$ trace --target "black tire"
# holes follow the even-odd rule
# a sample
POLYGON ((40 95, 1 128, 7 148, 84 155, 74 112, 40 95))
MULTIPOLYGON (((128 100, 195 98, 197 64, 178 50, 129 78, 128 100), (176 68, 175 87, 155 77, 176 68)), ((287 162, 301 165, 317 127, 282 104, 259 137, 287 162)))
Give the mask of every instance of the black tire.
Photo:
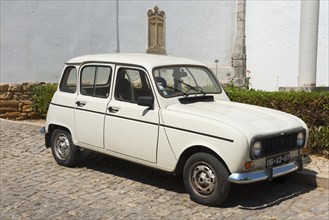
POLYGON ((224 202, 228 196, 230 191, 230 183, 228 180, 229 173, 222 163, 218 159, 212 155, 207 153, 196 153, 189 158, 184 166, 183 177, 185 187, 190 196, 191 200, 197 203, 209 206, 217 206, 224 202))
POLYGON ((55 160, 59 165, 69 167, 74 167, 76 164, 78 157, 79 157, 80 149, 74 145, 71 137, 70 133, 60 129, 56 129, 52 134, 51 139, 51 148, 52 154, 55 160))

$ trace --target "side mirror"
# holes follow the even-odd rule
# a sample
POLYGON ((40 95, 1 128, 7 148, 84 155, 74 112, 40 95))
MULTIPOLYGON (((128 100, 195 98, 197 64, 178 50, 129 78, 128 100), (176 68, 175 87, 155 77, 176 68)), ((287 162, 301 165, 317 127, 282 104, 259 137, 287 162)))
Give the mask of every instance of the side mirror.
POLYGON ((152 96, 139 96, 137 100, 137 104, 141 106, 146 106, 152 108, 153 108, 154 102, 154 97, 152 96))

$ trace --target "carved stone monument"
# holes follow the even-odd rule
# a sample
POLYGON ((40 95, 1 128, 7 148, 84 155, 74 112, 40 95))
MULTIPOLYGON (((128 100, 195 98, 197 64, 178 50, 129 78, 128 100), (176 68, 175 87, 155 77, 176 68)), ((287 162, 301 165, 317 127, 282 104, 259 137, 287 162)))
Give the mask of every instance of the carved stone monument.
POLYGON ((166 54, 165 43, 165 12, 160 10, 156 5, 153 9, 149 9, 147 13, 148 17, 148 47, 146 52, 148 53, 159 54, 166 54))
POLYGON ((232 67, 235 69, 234 84, 236 86, 248 88, 249 84, 249 80, 246 76, 246 36, 245 31, 246 9, 246 0, 238 0, 237 3, 237 23, 234 50, 232 57, 232 67))

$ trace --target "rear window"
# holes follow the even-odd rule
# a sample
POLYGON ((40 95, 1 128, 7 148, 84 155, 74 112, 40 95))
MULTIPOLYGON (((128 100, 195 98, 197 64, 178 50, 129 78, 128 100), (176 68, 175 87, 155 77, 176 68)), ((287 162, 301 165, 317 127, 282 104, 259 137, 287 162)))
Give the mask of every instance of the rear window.
POLYGON ((70 66, 65 69, 62 79, 60 83, 60 88, 59 86, 60 91, 70 93, 74 93, 76 92, 77 82, 77 71, 75 67, 74 66, 70 66))

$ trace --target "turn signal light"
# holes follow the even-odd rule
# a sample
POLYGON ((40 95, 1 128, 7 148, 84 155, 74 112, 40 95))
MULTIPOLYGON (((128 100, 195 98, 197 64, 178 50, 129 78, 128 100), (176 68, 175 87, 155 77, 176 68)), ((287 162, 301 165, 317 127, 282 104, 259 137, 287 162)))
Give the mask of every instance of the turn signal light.
POLYGON ((251 161, 245 163, 245 168, 246 170, 249 169, 253 168, 254 166, 253 162, 251 161))
POLYGON ((298 155, 301 155, 299 156, 303 155, 304 151, 303 152, 303 148, 300 148, 298 151, 298 155))

